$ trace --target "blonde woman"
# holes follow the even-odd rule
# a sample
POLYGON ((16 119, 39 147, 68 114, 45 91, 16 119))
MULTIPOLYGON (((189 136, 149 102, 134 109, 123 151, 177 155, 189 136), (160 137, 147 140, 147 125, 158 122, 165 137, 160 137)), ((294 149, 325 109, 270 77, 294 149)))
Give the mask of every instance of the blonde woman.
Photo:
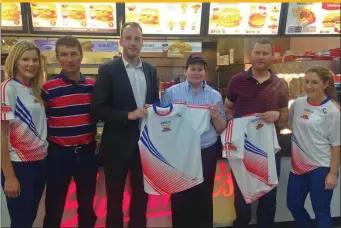
POLYGON ((11 221, 11 228, 31 228, 35 220, 40 200, 45 186, 47 169, 46 162, 47 150, 48 144, 46 139, 47 131, 45 112, 42 100, 40 96, 42 78, 43 80, 40 58, 40 50, 33 44, 26 41, 21 41, 14 45, 9 54, 6 60, 5 67, 6 79, 1 85, 1 176, 2 186, 6 197, 7 205, 11 221))
POLYGON ((294 218, 298 227, 303 227, 332 228, 332 219, 330 209, 333 190, 337 186, 340 164, 340 109, 339 104, 335 102, 336 98, 336 92, 334 84, 332 71, 322 66, 312 66, 305 72, 304 83, 304 88, 307 96, 296 99, 290 108, 289 123, 292 127, 293 131, 292 139, 291 174, 290 172, 287 194, 287 206, 294 218), (316 227, 312 222, 310 216, 304 207, 306 198, 309 192, 316 220, 316 227))

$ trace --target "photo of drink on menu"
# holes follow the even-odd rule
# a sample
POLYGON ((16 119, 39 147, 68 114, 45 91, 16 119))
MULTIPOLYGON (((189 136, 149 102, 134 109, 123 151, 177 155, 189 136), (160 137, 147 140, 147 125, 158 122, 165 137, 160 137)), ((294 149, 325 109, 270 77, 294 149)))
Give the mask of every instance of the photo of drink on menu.
POLYGON ((340 3, 323 3, 290 3, 289 5, 287 21, 286 28, 286 34, 340 34, 341 30, 340 27, 340 3))
POLYGON ((202 3, 195 3, 189 2, 191 3, 125 3, 125 18, 126 22, 136 22, 140 23, 143 29, 144 34, 186 34, 199 35, 201 30, 201 21, 202 3))
POLYGON ((31 9, 33 28, 37 31, 57 31, 64 30, 62 31, 89 32, 99 32, 108 33, 117 31, 116 18, 116 3, 51 3, 31 3, 31 9))
POLYGON ((278 33, 279 22, 281 10, 281 3, 210 3, 209 22, 209 28, 208 33, 211 35, 221 35, 225 34, 234 35, 277 35, 278 33))

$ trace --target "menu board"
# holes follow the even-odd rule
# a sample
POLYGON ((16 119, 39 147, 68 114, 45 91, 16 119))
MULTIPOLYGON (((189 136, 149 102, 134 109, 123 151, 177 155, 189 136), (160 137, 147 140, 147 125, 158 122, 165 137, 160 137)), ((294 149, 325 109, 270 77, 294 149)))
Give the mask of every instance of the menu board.
POLYGON ((281 9, 281 3, 210 3, 209 21, 209 25, 208 34, 213 35, 277 35, 278 31, 281 9))
POLYGON ((291 3, 289 4, 287 21, 286 26, 285 34, 291 34, 295 35, 304 34, 340 34, 340 3, 327 3, 318 2, 314 3, 291 3))
POLYGON ((31 3, 31 17, 34 31, 42 31, 46 32, 53 31, 85 32, 104 33, 117 33, 116 3, 54 3, 50 2, 42 3, 38 2, 36 3, 31 3))
POLYGON ((136 22, 140 23, 144 34, 164 34, 185 35, 189 34, 194 35, 199 35, 201 30, 201 21, 202 3, 189 3, 125 3, 125 22, 136 22))
POLYGON ((6 3, 1 3, 1 29, 4 30, 12 30, 14 31, 19 30, 17 31, 23 30, 23 24, 21 11, 21 7, 20 3, 4 2, 6 3))

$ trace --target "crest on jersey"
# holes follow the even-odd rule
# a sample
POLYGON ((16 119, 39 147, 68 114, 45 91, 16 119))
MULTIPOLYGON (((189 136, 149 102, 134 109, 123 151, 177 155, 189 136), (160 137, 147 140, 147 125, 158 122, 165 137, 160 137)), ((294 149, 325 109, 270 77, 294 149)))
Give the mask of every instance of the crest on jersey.
POLYGON ((170 126, 171 121, 169 120, 165 121, 163 121, 160 123, 163 130, 162 131, 162 132, 166 132, 171 131, 170 126))
POLYGON ((226 150, 230 150, 235 151, 237 150, 237 147, 230 142, 226 142, 224 146, 225 151, 226 150))
POLYGON ((261 129, 264 125, 259 119, 256 123, 256 130, 257 130, 261 129))
POLYGON ((310 114, 311 113, 306 110, 305 109, 303 113, 300 117, 303 119, 304 119, 308 120, 310 115, 310 114))
POLYGON ((2 102, 1 105, 1 112, 3 113, 7 113, 12 111, 11 107, 5 103, 2 102))

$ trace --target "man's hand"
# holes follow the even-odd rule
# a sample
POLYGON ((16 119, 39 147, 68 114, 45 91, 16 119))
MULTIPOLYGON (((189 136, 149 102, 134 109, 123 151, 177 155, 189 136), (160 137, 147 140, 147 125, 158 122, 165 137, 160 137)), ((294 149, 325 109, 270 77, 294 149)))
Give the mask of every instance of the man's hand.
POLYGON ((219 106, 215 104, 211 104, 213 105, 209 105, 209 108, 212 119, 215 119, 219 117, 220 116, 219 113, 219 106))
POLYGON ((144 116, 146 112, 146 109, 144 108, 139 108, 135 110, 136 111, 130 112, 128 114, 128 118, 129 120, 133 120, 142 119, 144 116))
POLYGON ((276 111, 266 111, 268 112, 261 113, 257 113, 256 116, 259 117, 265 122, 269 123, 273 123, 278 120, 280 116, 280 112, 276 111))

